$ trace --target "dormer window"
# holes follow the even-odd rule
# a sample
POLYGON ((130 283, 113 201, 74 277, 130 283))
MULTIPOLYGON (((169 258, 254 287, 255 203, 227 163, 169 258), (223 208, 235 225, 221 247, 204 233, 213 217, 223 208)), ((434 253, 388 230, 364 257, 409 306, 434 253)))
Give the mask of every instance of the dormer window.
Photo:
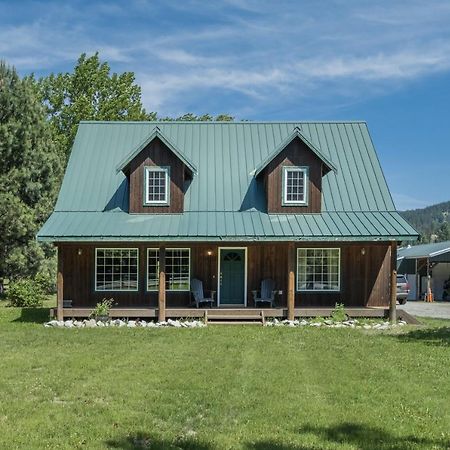
POLYGON ((308 206, 308 167, 283 166, 282 198, 283 206, 308 206))
POLYGON ((169 167, 164 167, 148 166, 144 168, 145 172, 145 181, 144 204, 147 205, 169 205, 170 179, 169 167))

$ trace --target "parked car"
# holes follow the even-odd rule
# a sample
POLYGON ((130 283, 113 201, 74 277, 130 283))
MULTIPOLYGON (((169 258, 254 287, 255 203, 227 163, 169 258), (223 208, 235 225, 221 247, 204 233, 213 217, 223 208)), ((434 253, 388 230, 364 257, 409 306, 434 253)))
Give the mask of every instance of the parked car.
POLYGON ((397 301, 402 305, 406 303, 407 302, 407 298, 410 291, 410 289, 408 281, 406 275, 401 274, 397 274, 397 286, 396 293, 397 301))

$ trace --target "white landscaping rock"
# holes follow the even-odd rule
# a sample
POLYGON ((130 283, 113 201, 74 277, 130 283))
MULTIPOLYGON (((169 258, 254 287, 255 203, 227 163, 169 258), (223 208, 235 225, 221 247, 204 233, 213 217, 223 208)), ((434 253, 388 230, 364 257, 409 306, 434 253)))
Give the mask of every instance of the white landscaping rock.
POLYGON ((128 321, 127 326, 128 327, 132 328, 136 327, 136 322, 132 320, 133 321, 128 321))
POLYGON ((88 328, 95 328, 97 325, 97 321, 96 323, 95 319, 90 319, 85 322, 85 327, 88 328))

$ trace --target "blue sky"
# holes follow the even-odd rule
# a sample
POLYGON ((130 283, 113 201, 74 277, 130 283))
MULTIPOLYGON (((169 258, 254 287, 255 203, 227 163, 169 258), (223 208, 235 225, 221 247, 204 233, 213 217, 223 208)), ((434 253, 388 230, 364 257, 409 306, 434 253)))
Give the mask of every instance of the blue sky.
POLYGON ((72 69, 80 53, 99 51, 102 59, 108 61, 114 71, 133 71, 141 87, 145 107, 162 115, 177 116, 186 112, 219 114, 228 113, 239 119, 260 120, 363 120, 367 121, 395 202, 399 209, 416 208, 450 199, 450 0, 368 1, 361 0, 299 1, 225 0, 220 2, 195 0, 163 1, 130 0, 126 1, 0 1, 0 58, 16 66, 21 74, 35 73, 39 76, 72 69))

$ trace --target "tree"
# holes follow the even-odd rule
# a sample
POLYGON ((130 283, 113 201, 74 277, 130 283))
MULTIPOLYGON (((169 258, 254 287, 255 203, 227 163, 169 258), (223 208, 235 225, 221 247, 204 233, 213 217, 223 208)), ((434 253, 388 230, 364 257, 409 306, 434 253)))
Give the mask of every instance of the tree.
POLYGON ((45 111, 35 93, 33 83, 28 79, 20 79, 15 69, 0 61, 0 231, 0 278, 6 277, 13 278, 24 276, 35 276, 43 259, 53 252, 51 248, 39 246, 35 241, 36 232, 49 215, 54 203, 62 174, 62 160, 50 128, 45 119, 45 111))
MULTIPOLYGON (((175 120, 180 121, 234 121, 234 117, 227 114, 220 114, 215 117, 214 117, 209 114, 204 114, 199 116, 192 113, 187 113, 175 119, 175 120)), ((173 120, 173 118, 167 117, 161 120, 167 121, 169 121, 173 120)))
POLYGON ((437 232, 437 240, 441 242, 450 240, 450 226, 448 222, 446 221, 442 223, 437 232))
POLYGON ((55 130, 59 144, 68 158, 77 130, 80 120, 156 120, 156 113, 146 113, 141 101, 141 87, 135 83, 135 77, 133 72, 116 73, 110 74, 110 65, 106 62, 101 62, 98 53, 88 58, 84 52, 80 57, 72 73, 60 73, 56 75, 52 74, 37 81, 37 89, 42 101, 46 107, 49 121, 55 130))

